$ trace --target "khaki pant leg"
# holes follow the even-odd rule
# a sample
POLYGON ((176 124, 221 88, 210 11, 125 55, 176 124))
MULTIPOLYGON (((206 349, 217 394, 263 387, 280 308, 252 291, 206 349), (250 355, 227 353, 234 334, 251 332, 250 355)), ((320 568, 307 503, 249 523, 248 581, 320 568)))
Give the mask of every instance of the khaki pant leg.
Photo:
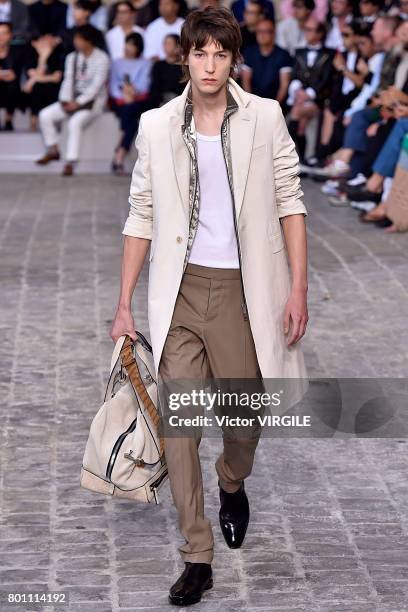
MULTIPOLYGON (((214 542, 211 523, 204 513, 204 500, 202 476, 199 454, 199 447, 201 436, 197 437, 190 436, 178 437, 174 435, 164 437, 166 459, 172 496, 178 515, 179 528, 186 541, 179 549, 183 561, 211 563, 213 558, 214 542)), ((177 389, 177 381, 183 379, 203 380, 209 375, 207 355, 198 330, 201 309, 205 309, 208 301, 208 282, 204 279, 197 279, 184 275, 176 303, 171 325, 165 343, 159 368, 159 386, 164 394, 177 389)))

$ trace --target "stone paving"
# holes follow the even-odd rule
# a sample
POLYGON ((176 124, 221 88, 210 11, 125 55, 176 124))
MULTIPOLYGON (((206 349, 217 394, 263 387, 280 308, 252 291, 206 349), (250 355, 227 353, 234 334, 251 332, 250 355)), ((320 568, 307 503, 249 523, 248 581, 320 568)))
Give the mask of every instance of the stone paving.
MULTIPOLYGON (((0 234, 1 300, 1 463, 0 588, 3 598, 0 610, 38 610, 41 606, 8 607, 3 596, 8 592, 68 591, 73 612, 158 611, 169 609, 167 590, 182 569, 176 546, 182 544, 168 487, 162 493, 162 505, 149 507, 102 497, 79 488, 79 472, 90 421, 101 401, 113 345, 108 334, 119 290, 123 223, 127 213, 128 179, 84 176, 72 178, 9 175, 1 177, 0 234)), ((199 611, 344 612, 400 612, 408 610, 408 460, 406 439, 262 439, 257 451, 255 470, 246 483, 253 516, 243 548, 229 551, 218 527, 217 481, 213 463, 220 449, 220 439, 204 439, 201 445, 207 509, 215 530, 214 586, 194 609, 199 611)), ((309 328, 303 344, 310 376, 406 377, 408 290, 408 235, 387 235, 380 229, 358 223, 356 211, 329 207, 314 183, 305 183, 310 257, 309 328)), ((147 275, 145 270, 135 293, 134 312, 138 328, 147 334, 146 301, 147 275)))

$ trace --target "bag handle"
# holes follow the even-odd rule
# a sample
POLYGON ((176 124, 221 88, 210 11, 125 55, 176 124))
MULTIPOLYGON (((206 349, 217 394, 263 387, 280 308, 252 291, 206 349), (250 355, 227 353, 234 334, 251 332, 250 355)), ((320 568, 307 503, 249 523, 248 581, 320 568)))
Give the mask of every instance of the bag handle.
MULTIPOLYGON (((142 380, 136 360, 133 353, 133 340, 127 333, 124 337, 124 341, 120 350, 122 364, 126 369, 132 384, 134 388, 137 392, 141 399, 145 409, 157 431, 160 419, 158 412, 147 391, 145 385, 142 380)), ((159 455, 161 459, 164 455, 164 438, 159 436, 160 446, 159 455)))

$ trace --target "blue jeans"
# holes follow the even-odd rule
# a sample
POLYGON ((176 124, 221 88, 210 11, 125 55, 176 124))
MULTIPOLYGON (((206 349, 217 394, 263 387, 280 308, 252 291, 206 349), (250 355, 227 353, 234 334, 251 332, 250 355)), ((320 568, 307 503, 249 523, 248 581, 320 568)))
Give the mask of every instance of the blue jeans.
POLYGON ((385 143, 375 161, 373 165, 373 171, 384 177, 393 177, 394 175, 401 149, 402 142, 405 135, 408 131, 408 117, 397 120, 385 143))

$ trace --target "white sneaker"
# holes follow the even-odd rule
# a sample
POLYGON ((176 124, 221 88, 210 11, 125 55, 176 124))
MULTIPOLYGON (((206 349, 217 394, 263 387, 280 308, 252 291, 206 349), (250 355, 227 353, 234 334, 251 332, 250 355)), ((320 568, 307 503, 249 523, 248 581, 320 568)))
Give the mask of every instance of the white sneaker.
POLYGON ((326 176, 334 179, 343 177, 347 175, 350 170, 350 168, 348 164, 339 159, 335 159, 329 163, 326 167, 322 168, 314 168, 313 173, 320 176, 326 176))
POLYGON ((327 180, 323 185, 321 188, 321 192, 326 195, 334 196, 338 195, 339 185, 339 181, 333 180, 327 180))
POLYGON ((355 186, 364 185, 367 181, 366 177, 362 173, 358 173, 357 176, 352 179, 347 180, 346 182, 348 186, 355 186))
POLYGON ((350 201, 350 206, 358 210, 364 211, 365 212, 369 212, 378 206, 377 205, 377 204, 371 201, 364 201, 360 202, 354 201, 350 201))

